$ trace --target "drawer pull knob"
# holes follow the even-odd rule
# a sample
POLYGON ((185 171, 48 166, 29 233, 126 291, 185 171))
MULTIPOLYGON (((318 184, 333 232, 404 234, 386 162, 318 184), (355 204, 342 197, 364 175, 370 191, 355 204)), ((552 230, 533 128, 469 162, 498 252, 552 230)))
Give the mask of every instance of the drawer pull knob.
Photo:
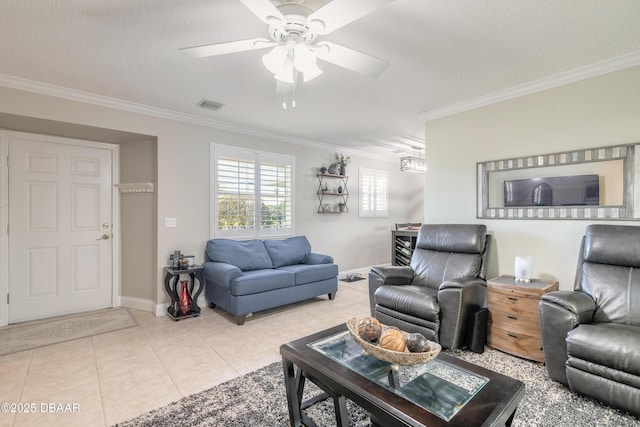
POLYGON ((513 315, 507 315, 508 318, 511 319, 517 320, 518 319, 517 316, 513 315))
POLYGON ((516 301, 519 299, 515 297, 510 297, 512 296, 508 297, 509 300, 516 301))
POLYGON ((515 334, 511 333, 507 333, 507 335, 513 338, 517 338, 516 339, 519 337, 515 334))

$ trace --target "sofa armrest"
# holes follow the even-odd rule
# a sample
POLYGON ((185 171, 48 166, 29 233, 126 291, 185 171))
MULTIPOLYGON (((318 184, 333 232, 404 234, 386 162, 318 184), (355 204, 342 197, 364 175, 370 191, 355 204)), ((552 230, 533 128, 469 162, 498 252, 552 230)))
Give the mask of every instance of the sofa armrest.
POLYGON ((566 341, 567 333, 582 323, 591 323, 596 306, 592 298, 580 291, 554 291, 542 295, 539 305, 540 321, 544 354, 548 374, 551 379, 568 385, 566 374, 567 348, 566 341))
POLYGON ((241 269, 233 265, 220 262, 207 261, 203 263, 204 270, 205 282, 209 282, 228 288, 230 287, 230 283, 233 279, 242 275, 243 273, 241 269))
POLYGON ((311 252, 308 256, 305 262, 305 264, 315 265, 318 264, 331 264, 333 263, 333 259, 332 257, 328 255, 315 253, 311 252))
POLYGON ((414 272, 411 267, 393 266, 375 266, 370 269, 368 282, 369 288, 369 292, 370 310, 371 316, 375 316, 375 301, 374 296, 375 292, 380 286, 387 285, 406 285, 410 284, 414 276, 414 272))
POLYGON ((440 307, 441 320, 439 337, 440 343, 444 348, 453 349, 462 347, 465 343, 465 338, 469 321, 470 315, 482 308, 485 303, 487 291, 486 280, 473 277, 448 280, 441 284, 438 291, 438 303, 440 307))

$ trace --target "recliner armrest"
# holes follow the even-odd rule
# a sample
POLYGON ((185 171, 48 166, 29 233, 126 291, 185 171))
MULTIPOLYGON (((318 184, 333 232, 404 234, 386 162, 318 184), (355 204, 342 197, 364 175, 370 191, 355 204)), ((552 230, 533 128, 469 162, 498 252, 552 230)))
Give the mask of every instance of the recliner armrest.
POLYGON ((480 278, 470 277, 448 280, 440 284, 438 291, 438 303, 440 307, 440 331, 439 335, 440 344, 445 348, 449 348, 453 349, 463 347, 470 315, 483 307, 486 299, 486 281, 480 278))
POLYGON ((461 289, 466 287, 475 286, 482 286, 486 287, 486 280, 479 278, 462 278, 456 279, 448 280, 442 283, 439 287, 439 291, 447 289, 461 289))
POLYGON ((243 273, 241 269, 233 265, 225 263, 219 262, 208 261, 203 263, 205 280, 228 288, 230 287, 230 283, 233 279, 242 275, 243 273))
POLYGON ((375 301, 374 296, 375 292, 380 286, 387 285, 407 285, 411 283, 415 274, 411 267, 395 266, 373 266, 370 271, 368 277, 370 309, 371 316, 375 316, 375 301))
POLYGON ((540 322, 544 355, 548 374, 551 379, 568 385, 565 365, 568 358, 566 341, 567 333, 582 323, 591 323, 596 304, 588 295, 578 291, 553 291, 542 295, 539 305, 540 322))
POLYGON ((564 309, 569 311, 575 315, 577 323, 579 324, 592 322, 593 314, 596 308, 596 303, 591 297, 584 293, 577 291, 553 291, 542 295, 541 299, 547 303, 556 305, 564 309))
POLYGON ((410 284, 413 279, 415 273, 411 267, 403 266, 375 266, 371 268, 371 272, 374 273, 382 279, 385 285, 393 284, 394 285, 401 285, 410 284))

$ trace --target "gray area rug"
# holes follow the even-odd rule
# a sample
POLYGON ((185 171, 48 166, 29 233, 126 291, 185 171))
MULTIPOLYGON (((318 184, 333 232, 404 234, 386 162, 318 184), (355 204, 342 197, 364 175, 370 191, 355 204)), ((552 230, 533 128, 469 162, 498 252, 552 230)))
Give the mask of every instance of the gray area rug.
MULTIPOLYGON (((121 427, 146 426, 200 426, 231 427, 260 426, 289 426, 288 412, 283 380, 282 364, 278 362, 205 391, 182 399, 169 405, 115 426, 121 427)), ((482 355, 466 351, 446 351, 451 355, 521 380, 526 384, 526 395, 517 410, 513 426, 570 426, 574 427, 595 426, 639 426, 640 422, 635 417, 603 405, 591 399, 576 395, 565 387, 548 379, 543 366, 493 350, 486 350, 482 355)), ((319 426, 336 426, 332 399, 326 399, 305 411, 319 426)), ((351 426, 361 427, 370 426, 368 413, 352 402, 347 400, 351 426)), ((305 389, 305 399, 320 392, 308 381, 305 389)))
POLYGON ((14 325, 0 329, 0 356, 41 347, 128 328, 139 325, 127 308, 120 307, 63 317, 14 325))

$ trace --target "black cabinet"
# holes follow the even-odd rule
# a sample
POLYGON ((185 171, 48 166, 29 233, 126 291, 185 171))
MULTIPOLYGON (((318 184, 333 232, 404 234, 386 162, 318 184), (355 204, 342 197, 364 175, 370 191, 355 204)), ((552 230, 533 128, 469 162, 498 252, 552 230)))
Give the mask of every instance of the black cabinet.
POLYGON ((409 266, 410 264, 411 257, 416 246, 418 230, 392 230, 392 265, 397 266, 409 266))

